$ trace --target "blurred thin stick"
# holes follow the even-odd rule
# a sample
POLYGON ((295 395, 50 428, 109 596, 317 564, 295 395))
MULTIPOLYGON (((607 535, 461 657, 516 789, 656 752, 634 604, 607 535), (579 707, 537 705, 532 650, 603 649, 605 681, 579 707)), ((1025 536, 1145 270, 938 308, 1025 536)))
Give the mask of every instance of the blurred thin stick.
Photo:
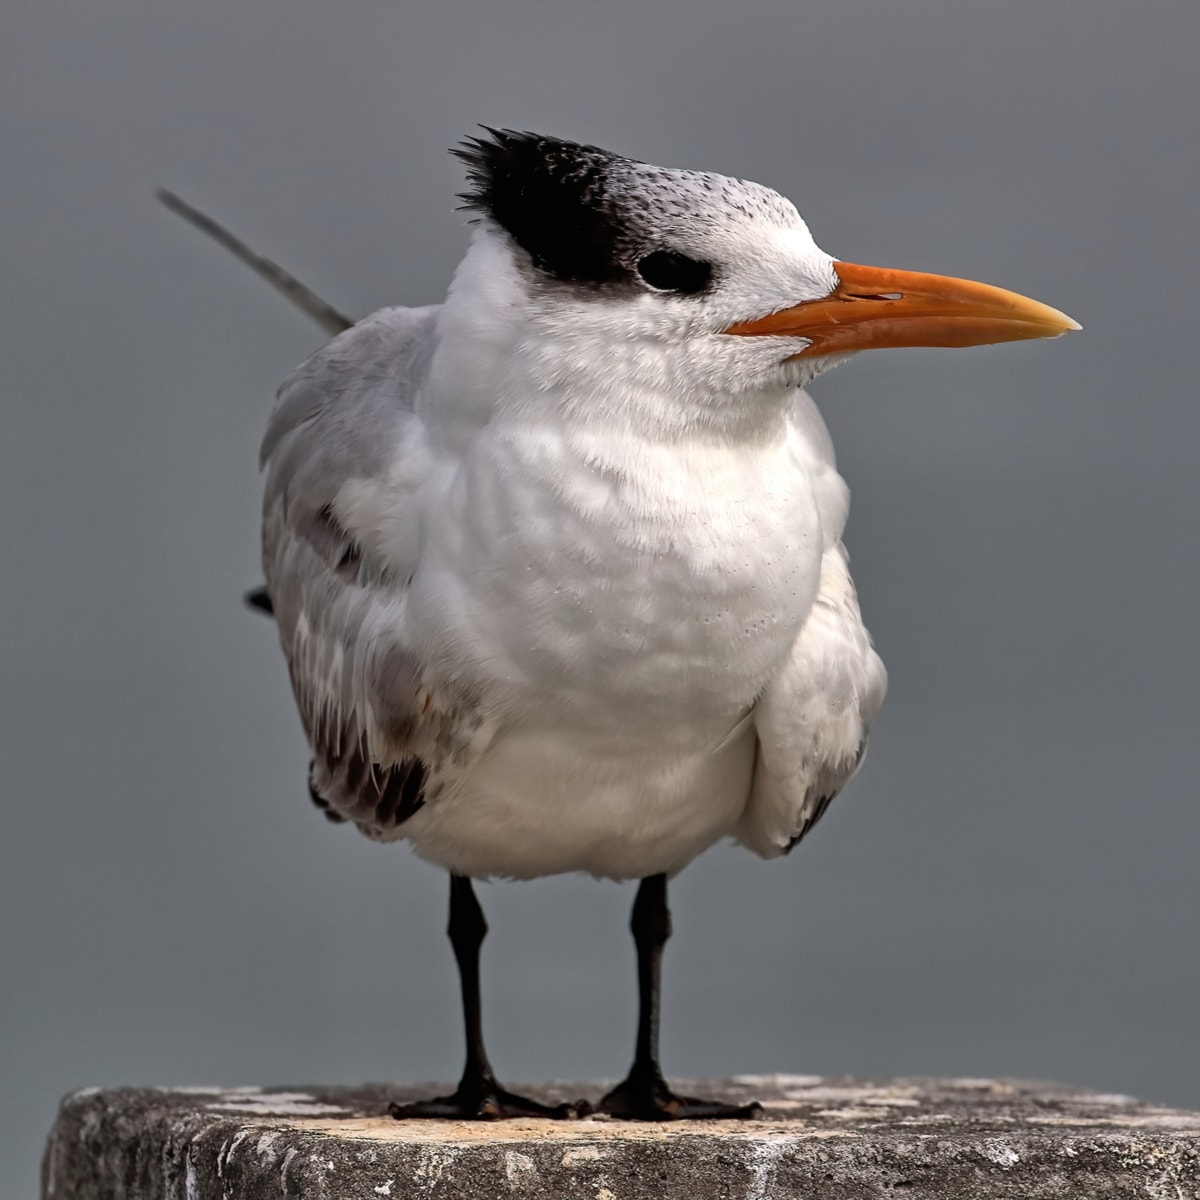
POLYGON ((334 335, 349 329, 355 322, 319 296, 272 260, 256 253, 216 221, 168 190, 160 188, 154 192, 161 203, 222 246, 284 296, 328 333, 334 335))

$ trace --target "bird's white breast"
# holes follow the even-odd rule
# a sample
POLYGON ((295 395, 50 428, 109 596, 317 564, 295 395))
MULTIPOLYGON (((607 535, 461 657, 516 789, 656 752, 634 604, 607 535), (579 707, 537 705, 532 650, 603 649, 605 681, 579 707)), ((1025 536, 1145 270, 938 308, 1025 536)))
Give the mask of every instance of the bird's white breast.
POLYGON ((496 738, 471 775, 411 822, 409 834, 418 850, 469 874, 533 875, 575 869, 625 877, 676 869, 732 828, 748 799, 754 732, 740 722, 784 662, 814 601, 824 543, 821 516, 804 455, 788 434, 754 447, 702 443, 661 445, 625 439, 619 464, 603 454, 612 441, 554 427, 500 427, 482 434, 441 502, 428 514, 427 551, 411 585, 408 609, 411 636, 434 670, 454 670, 496 716, 496 738))
POLYGON ((619 466, 590 459, 588 439, 546 426, 533 432, 527 427, 483 436, 428 530, 430 592, 414 578, 409 611, 431 645, 453 643, 460 662, 465 641, 484 687, 520 692, 523 709, 534 699, 547 710, 592 727, 638 724, 668 708, 666 722, 717 719, 743 712, 770 679, 790 647, 816 596, 823 545, 821 523, 810 480, 785 440, 754 447, 629 443, 619 466))

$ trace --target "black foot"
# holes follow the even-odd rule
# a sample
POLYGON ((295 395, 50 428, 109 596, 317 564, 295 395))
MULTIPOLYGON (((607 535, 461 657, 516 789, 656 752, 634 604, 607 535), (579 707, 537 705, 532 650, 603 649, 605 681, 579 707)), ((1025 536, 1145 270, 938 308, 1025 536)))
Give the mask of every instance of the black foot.
POLYGON ((705 1119, 756 1119, 764 1112, 758 1101, 743 1105, 736 1105, 690 1097, 675 1095, 661 1076, 632 1073, 629 1077, 602 1098, 595 1111, 623 1120, 662 1121, 705 1119))
POLYGON ((530 1117, 560 1120, 576 1119, 591 1110, 585 1102, 574 1104, 564 1103, 552 1106, 506 1091, 492 1080, 467 1087, 461 1084, 453 1095, 406 1104, 390 1103, 387 1114, 398 1120, 415 1119, 487 1120, 530 1117))

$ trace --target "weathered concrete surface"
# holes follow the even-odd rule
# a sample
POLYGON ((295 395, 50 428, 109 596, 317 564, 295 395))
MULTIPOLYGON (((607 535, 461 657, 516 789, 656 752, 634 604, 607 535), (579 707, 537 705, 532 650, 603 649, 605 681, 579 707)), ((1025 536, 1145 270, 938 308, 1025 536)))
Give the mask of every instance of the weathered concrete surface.
MULTIPOLYGON (((762 1121, 649 1125, 609 1121, 397 1122, 381 1115, 387 1101, 431 1094, 431 1089, 375 1085, 358 1088, 111 1090, 85 1089, 66 1098, 48 1143, 43 1168, 43 1200, 275 1200, 282 1195, 324 1200, 495 1200, 499 1197, 686 1200, 783 1200, 790 1197, 1000 1200, 1141 1197, 1169 1200, 1200 1199, 1200 1114, 1154 1107, 1125 1096, 1093 1094, 1053 1085, 987 1080, 895 1080, 875 1082, 802 1076, 766 1076, 690 1086, 697 1092, 764 1101, 762 1121)), ((601 1084, 528 1088, 555 1101, 600 1094, 601 1084)))

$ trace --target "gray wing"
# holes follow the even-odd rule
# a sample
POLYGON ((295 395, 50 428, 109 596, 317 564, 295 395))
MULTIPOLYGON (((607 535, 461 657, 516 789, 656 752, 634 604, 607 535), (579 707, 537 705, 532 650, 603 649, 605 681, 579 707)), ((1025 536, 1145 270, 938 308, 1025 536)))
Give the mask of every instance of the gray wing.
POLYGON ((437 308, 381 310, 343 333, 307 360, 283 383, 262 444, 261 461, 267 472, 263 512, 263 566, 300 715, 313 753, 309 787, 314 799, 332 815, 348 818, 373 837, 401 837, 400 826, 437 792, 443 767, 471 735, 469 706, 434 689, 403 642, 405 594, 420 553, 420 525, 416 494, 426 469, 419 417, 413 412, 413 397, 429 363, 437 308))
POLYGON ((810 831, 861 764, 872 724, 886 695, 886 672, 863 623, 841 541, 825 552, 819 595, 784 667, 761 698, 754 714, 758 746, 750 800, 739 828, 739 840, 766 858, 788 852, 810 831))

